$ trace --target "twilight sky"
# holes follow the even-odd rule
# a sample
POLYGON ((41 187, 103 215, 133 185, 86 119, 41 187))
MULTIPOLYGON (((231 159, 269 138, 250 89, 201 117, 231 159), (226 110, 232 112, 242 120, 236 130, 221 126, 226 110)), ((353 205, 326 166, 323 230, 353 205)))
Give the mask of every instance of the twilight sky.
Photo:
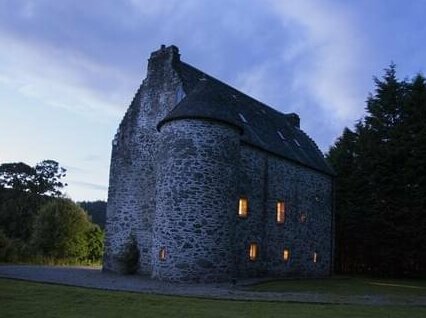
POLYGON ((346 126, 352 127, 363 114, 366 98, 373 88, 373 75, 381 76, 391 61, 396 62, 399 77, 410 77, 426 69, 426 24, 424 20, 426 0, 355 0, 351 1, 325 0, 217 0, 213 1, 185 0, 103 0, 96 1, 49 0, 0 0, 0 163, 22 161, 32 165, 45 159, 55 159, 68 170, 66 193, 74 200, 106 199, 112 138, 125 111, 145 75, 146 65, 150 52, 158 49, 161 44, 178 45, 183 60, 281 111, 299 113, 302 127, 325 152, 346 126))

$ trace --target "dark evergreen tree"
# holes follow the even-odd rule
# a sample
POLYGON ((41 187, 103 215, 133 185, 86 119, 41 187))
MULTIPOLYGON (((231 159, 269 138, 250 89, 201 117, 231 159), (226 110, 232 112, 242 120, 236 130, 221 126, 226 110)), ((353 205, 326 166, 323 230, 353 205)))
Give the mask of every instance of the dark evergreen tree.
POLYGON ((382 79, 375 79, 376 87, 375 92, 367 99, 366 116, 357 124, 354 134, 346 129, 342 136, 330 150, 328 157, 339 175, 336 181, 336 220, 338 256, 337 268, 343 271, 370 272, 397 275, 425 271, 425 185, 426 135, 425 128, 426 90, 425 79, 419 75, 412 82, 400 81, 396 78, 395 66, 391 65, 382 79))
POLYGON ((99 225, 102 229, 105 228, 106 216, 106 211, 107 203, 104 201, 98 200, 96 201, 86 201, 78 202, 78 206, 79 205, 86 211, 91 218, 93 223, 99 225))

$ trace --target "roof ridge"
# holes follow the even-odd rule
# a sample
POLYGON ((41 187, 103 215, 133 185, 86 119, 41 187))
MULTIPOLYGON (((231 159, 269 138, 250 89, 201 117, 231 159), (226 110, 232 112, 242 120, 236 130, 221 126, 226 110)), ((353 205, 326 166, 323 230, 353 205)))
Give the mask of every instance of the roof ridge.
POLYGON ((180 64, 184 64, 184 65, 193 69, 200 73, 225 86, 231 89, 241 95, 267 108, 272 111, 279 113, 280 115, 284 115, 284 116, 292 114, 293 113, 284 113, 279 111, 273 107, 268 105, 257 99, 245 93, 230 85, 215 77, 210 75, 191 65, 183 61, 180 61, 180 64))
POLYGON ((333 171, 325 161, 324 155, 311 137, 299 128, 299 118, 295 121, 293 117, 299 115, 292 113, 284 113, 248 95, 212 76, 180 60, 174 67, 180 79, 186 95, 183 99, 179 101, 157 125, 159 131, 163 124, 174 120, 191 119, 211 120, 229 124, 242 130, 241 140, 260 148, 329 175, 334 175, 333 171), (288 140, 281 137, 278 132, 285 135, 288 140))

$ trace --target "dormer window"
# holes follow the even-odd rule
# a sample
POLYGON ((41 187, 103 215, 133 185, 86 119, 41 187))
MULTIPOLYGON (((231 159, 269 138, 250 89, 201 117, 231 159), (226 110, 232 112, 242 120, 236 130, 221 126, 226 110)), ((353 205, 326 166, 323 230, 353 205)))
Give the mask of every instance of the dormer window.
POLYGON ((248 123, 247 119, 245 118, 243 114, 240 113, 238 114, 242 122, 247 123, 248 123))
POLYGON ((285 202, 283 201, 278 201, 276 205, 276 222, 280 224, 284 223, 285 221, 285 202))
POLYGON ((286 140, 284 136, 281 131, 277 131, 277 133, 281 140, 284 141, 286 140))
POLYGON ((302 147, 301 146, 297 139, 293 139, 295 143, 298 147, 302 147))

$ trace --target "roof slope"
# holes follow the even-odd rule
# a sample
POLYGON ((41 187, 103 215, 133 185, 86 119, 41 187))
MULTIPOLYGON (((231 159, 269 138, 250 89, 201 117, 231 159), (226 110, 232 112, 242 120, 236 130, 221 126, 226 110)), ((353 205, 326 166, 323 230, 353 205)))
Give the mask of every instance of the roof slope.
POLYGON ((330 175, 335 175, 333 169, 329 166, 320 150, 310 137, 293 124, 294 114, 283 114, 264 104, 244 94, 222 82, 183 62, 179 62, 175 67, 182 80, 186 95, 157 126, 160 127, 166 122, 177 119, 188 118, 199 118, 210 119, 229 123, 242 129, 242 141, 287 159, 330 175))

